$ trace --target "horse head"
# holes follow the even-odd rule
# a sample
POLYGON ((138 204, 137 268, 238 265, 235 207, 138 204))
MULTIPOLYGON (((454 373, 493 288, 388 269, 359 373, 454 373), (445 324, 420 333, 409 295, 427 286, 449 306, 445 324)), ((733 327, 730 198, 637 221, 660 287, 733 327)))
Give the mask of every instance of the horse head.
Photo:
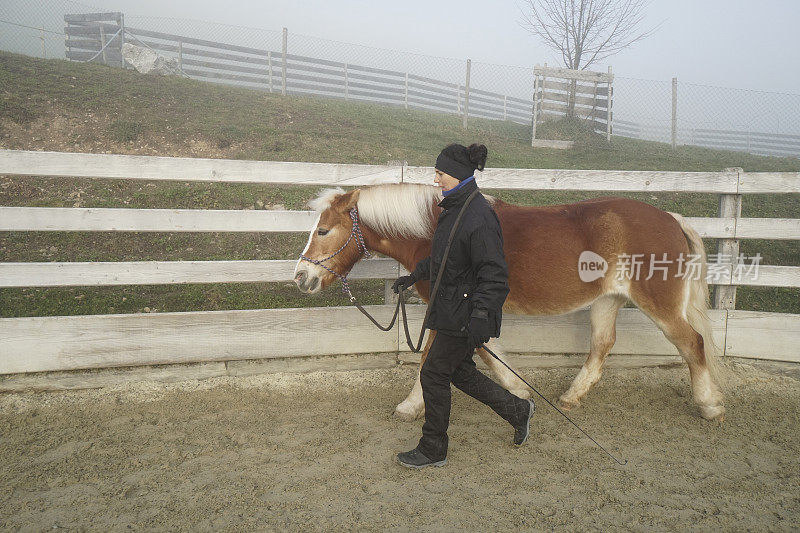
POLYGON ((357 223, 357 214, 356 207, 360 193, 359 189, 347 192, 340 188, 324 190, 316 199, 309 202, 309 206, 319 212, 319 216, 310 233, 307 244, 299 259, 294 272, 294 280, 299 290, 309 294, 317 293, 329 286, 338 277, 345 277, 366 250, 357 223))

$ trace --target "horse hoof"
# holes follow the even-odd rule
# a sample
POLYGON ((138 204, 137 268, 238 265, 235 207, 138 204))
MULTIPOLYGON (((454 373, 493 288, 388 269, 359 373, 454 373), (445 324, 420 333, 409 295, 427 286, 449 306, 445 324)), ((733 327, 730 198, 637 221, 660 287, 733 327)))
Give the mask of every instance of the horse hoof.
POLYGON ((528 389, 517 389, 513 390, 508 391, 519 398, 526 400, 531 398, 531 391, 528 389))
POLYGON ((558 402, 560 409, 568 411, 575 408, 580 406, 580 400, 572 400, 561 397, 558 402))
POLYGON ((393 414, 395 418, 405 422, 411 422, 417 419, 420 415, 412 408, 407 408, 402 406, 402 404, 395 409, 393 414))
POLYGON ((724 421, 725 409, 723 405, 717 405, 713 406, 700 406, 701 416, 705 419, 711 421, 715 421, 720 424, 724 421))

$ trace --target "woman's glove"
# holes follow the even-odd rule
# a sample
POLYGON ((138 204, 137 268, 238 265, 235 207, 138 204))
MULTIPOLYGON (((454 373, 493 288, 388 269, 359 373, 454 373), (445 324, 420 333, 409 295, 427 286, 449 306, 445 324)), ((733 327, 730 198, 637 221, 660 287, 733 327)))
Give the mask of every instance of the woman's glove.
POLYGON ((393 284, 392 289, 394 293, 398 294, 402 291, 407 289, 413 285, 417 281, 413 275, 400 276, 393 284))
POLYGON ((487 319, 473 316, 471 317, 467 331, 468 335, 468 342, 471 347, 477 347, 489 341, 490 336, 489 324, 487 319))

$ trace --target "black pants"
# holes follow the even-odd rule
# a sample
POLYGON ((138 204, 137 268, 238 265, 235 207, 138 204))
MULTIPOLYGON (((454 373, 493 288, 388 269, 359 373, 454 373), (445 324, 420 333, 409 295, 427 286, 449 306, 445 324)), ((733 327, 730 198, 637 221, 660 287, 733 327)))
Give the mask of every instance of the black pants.
POLYGON ((447 432, 451 406, 451 382, 462 391, 492 408, 500 416, 513 425, 520 424, 529 413, 529 401, 518 398, 477 370, 473 359, 474 349, 468 346, 467 338, 451 336, 438 332, 421 370, 420 376, 425 407, 425 421, 418 447, 421 452, 431 460, 438 461, 443 459, 447 456, 448 440, 447 432))

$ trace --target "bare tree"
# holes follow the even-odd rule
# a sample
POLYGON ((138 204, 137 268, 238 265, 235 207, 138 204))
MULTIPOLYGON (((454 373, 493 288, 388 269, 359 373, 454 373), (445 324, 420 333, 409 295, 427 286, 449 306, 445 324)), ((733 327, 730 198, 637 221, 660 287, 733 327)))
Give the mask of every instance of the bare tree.
POLYGON ((564 65, 569 69, 582 70, 596 62, 614 54, 651 34, 656 29, 640 32, 638 28, 642 21, 644 8, 648 5, 645 0, 523 0, 521 25, 542 40, 544 44, 561 54, 564 65))

